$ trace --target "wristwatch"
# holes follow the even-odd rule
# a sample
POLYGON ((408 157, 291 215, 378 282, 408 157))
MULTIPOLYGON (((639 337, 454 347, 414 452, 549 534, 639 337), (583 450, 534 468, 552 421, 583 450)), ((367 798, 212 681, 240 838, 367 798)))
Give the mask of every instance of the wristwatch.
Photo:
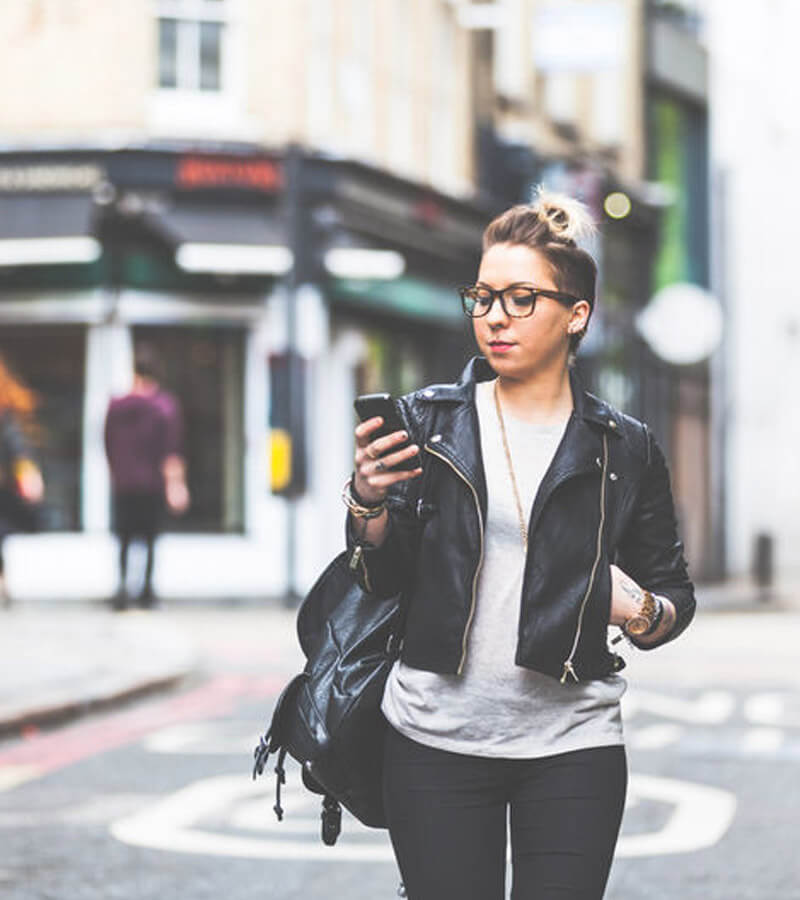
POLYGON ((623 629, 626 634, 633 637, 639 637, 651 634, 656 630, 661 621, 664 611, 664 606, 660 598, 654 596, 648 590, 642 590, 643 602, 638 612, 625 621, 623 629))

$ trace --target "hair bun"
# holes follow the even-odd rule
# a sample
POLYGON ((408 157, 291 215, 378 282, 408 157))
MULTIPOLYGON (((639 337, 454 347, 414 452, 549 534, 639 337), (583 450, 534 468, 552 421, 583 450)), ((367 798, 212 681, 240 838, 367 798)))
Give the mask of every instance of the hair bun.
POLYGON ((533 206, 539 218, 546 222, 554 241, 570 245, 575 245, 591 237, 595 231, 595 226, 588 209, 582 202, 566 195, 546 190, 540 187, 537 191, 533 206))

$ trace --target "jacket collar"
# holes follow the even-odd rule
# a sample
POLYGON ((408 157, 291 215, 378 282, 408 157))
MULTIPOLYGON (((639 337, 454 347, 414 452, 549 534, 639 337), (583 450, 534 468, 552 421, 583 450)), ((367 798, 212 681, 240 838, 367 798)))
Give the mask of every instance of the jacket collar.
MULTIPOLYGON (((458 381, 453 384, 439 384, 426 388, 418 393, 419 397, 431 403, 467 403, 474 399, 475 384, 495 378, 496 374, 484 356, 474 356, 466 365, 458 381)), ((620 435, 622 423, 620 413, 604 401, 587 391, 579 375, 574 368, 570 368, 569 374, 575 417, 599 426, 609 433, 620 435)))
MULTIPOLYGON (((482 457, 478 417, 474 399, 476 383, 494 378, 496 374, 484 357, 475 357, 470 360, 457 383, 430 386, 417 392, 417 397, 424 402, 438 405, 448 414, 434 417, 436 433, 429 436, 425 447, 431 452, 447 459, 475 491, 485 519, 487 508, 487 490, 482 457)), ((530 527, 532 533, 544 502, 557 485, 575 475, 595 470, 603 453, 603 434, 620 435, 621 427, 620 414, 603 401, 586 391, 574 370, 570 370, 570 380, 574 407, 561 442, 540 486, 531 516, 530 527)))

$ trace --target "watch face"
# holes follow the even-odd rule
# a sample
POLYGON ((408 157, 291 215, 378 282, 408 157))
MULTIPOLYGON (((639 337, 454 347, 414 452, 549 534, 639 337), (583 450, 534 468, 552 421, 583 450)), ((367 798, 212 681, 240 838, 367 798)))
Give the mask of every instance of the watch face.
POLYGON ((650 620, 646 617, 641 615, 637 615, 628 620, 625 624, 625 630, 630 634, 636 636, 644 634, 648 629, 650 625, 650 620))

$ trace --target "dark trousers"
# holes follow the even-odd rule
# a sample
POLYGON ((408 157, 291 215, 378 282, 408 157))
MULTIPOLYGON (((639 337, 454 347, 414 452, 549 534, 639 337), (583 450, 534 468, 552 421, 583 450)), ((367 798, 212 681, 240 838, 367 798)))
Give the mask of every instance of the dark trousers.
POLYGON ((627 764, 623 745, 594 748, 534 759, 513 760, 468 756, 427 747, 408 739, 389 726, 385 745, 384 796, 391 840, 410 900, 503 900, 505 894, 507 816, 509 808, 514 900, 600 900, 603 896, 620 827, 627 784, 627 764))
POLYGON ((152 578, 154 566, 155 540, 160 529, 163 512, 163 498, 161 492, 117 492, 114 497, 114 525, 119 541, 119 558, 120 588, 124 591, 127 575, 129 548, 132 541, 138 538, 145 542, 146 549, 146 562, 141 597, 146 600, 152 595, 152 578))

